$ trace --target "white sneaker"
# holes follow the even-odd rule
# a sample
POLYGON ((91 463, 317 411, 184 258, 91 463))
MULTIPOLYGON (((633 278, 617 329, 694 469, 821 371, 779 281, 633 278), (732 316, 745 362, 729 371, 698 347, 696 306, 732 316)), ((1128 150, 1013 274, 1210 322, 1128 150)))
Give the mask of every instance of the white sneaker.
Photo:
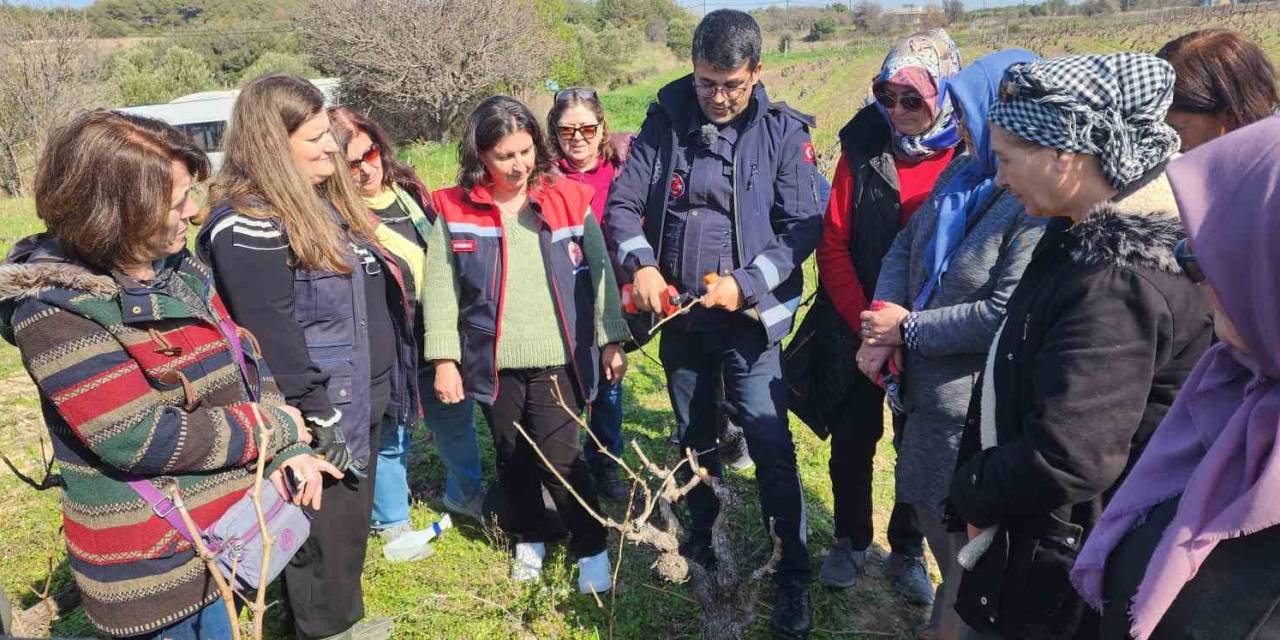
POLYGON ((540 578, 544 558, 546 552, 544 543, 517 543, 515 551, 515 556, 512 562, 511 577, 514 581, 524 582, 533 581, 540 578))
POLYGON ((580 593, 587 594, 594 592, 598 594, 606 593, 611 589, 610 563, 607 549, 593 556, 578 559, 579 572, 578 585, 580 593))

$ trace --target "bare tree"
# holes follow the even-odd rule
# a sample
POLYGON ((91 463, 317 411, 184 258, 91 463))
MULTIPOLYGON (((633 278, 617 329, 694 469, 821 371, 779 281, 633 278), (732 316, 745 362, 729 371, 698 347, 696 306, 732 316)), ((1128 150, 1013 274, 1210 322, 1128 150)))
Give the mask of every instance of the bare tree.
POLYGON ((402 138, 446 138, 477 100, 496 91, 508 91, 532 85, 542 77, 558 47, 548 35, 536 4, 530 0, 318 0, 308 3, 299 20, 308 50, 319 67, 342 76, 344 101, 369 111, 402 138))
POLYGON ((877 0, 860 0, 853 8, 855 23, 859 28, 871 32, 876 33, 881 31, 883 27, 882 19, 883 13, 883 8, 877 0))
POLYGON ((966 12, 963 0, 944 0, 943 5, 943 9, 946 14, 947 23, 957 23, 963 20, 966 12))
POLYGON ((100 102, 102 98, 100 81, 103 65, 98 49, 89 42, 91 26, 82 12, 60 10, 20 11, 0 3, 0 74, 0 193, 19 195, 24 192, 24 177, 32 168, 35 154, 52 128, 72 113, 100 102))
POLYGON ((931 5, 926 6, 926 12, 921 21, 921 26, 926 29, 932 29, 944 27, 949 23, 949 18, 947 13, 936 5, 931 5))

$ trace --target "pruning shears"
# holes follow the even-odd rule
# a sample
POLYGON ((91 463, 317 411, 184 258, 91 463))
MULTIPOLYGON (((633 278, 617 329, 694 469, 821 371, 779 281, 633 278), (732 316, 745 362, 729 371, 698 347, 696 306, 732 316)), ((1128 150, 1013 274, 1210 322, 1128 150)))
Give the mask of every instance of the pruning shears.
MULTIPOLYGON (((665 324, 675 318, 687 313, 704 300, 705 296, 695 296, 690 293, 681 293, 672 285, 668 285, 662 296, 662 307, 660 311, 662 318, 649 329, 648 335, 652 336, 665 324)), ((621 296, 621 301, 624 312, 631 314, 637 314, 641 312, 635 302, 633 285, 627 284, 622 287, 621 296)), ((703 278, 704 284, 709 287, 720 279, 719 275, 713 272, 706 274, 703 278)))

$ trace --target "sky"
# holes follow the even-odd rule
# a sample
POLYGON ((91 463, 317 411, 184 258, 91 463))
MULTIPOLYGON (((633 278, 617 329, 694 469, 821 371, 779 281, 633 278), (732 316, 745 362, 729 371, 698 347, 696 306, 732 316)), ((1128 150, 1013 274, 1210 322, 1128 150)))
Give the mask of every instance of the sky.
MULTIPOLYGON (((785 0, 706 0, 707 10, 722 8, 736 8, 747 10, 765 7, 772 5, 783 6, 785 0)), ((92 4, 94 0, 16 0, 15 4, 35 6, 60 6, 83 7, 92 4)), ((931 0, 880 0, 881 5, 887 8, 897 7, 909 3, 920 5, 926 4, 931 0)), ((836 0, 793 0, 790 6, 824 6, 836 0)), ((991 7, 1015 5, 1023 3, 1023 0, 985 0, 986 6, 991 7)), ((701 10, 703 3, 699 0, 676 0, 681 4, 695 10, 701 10)), ((982 8, 984 0, 963 0, 969 9, 982 8)), ((855 4, 857 0, 845 0, 846 4, 855 4)), ((1029 5, 1039 0, 1030 0, 1029 5)), ((939 4, 940 0, 932 0, 939 4)))
MULTIPOLYGON (((784 7, 787 3, 783 0, 706 0, 705 5, 708 11, 721 8, 734 8, 748 11, 771 6, 784 7)), ((840 1, 848 5, 856 5, 858 0, 790 0, 789 6, 823 7, 835 2, 840 1)), ((913 4, 921 6, 931 3, 940 5, 943 0, 878 0, 884 8, 900 7, 905 4, 913 4)), ((985 7, 1009 6, 1023 4, 1024 0, 985 0, 985 7)), ((682 5, 700 13, 703 6, 702 0, 676 0, 682 5)), ((984 5, 984 0, 963 0, 968 9, 981 9, 984 5)), ((1027 0, 1025 4, 1035 4, 1041 0, 1027 0)))

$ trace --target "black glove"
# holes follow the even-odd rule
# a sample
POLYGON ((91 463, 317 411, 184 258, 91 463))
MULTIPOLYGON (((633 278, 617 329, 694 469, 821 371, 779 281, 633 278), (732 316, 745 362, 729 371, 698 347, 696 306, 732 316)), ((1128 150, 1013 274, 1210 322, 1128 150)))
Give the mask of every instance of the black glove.
POLYGON ((316 455, 326 460, 340 471, 345 472, 350 468, 353 456, 346 445, 345 439, 339 424, 324 427, 309 422, 308 426, 312 435, 311 446, 316 455))

